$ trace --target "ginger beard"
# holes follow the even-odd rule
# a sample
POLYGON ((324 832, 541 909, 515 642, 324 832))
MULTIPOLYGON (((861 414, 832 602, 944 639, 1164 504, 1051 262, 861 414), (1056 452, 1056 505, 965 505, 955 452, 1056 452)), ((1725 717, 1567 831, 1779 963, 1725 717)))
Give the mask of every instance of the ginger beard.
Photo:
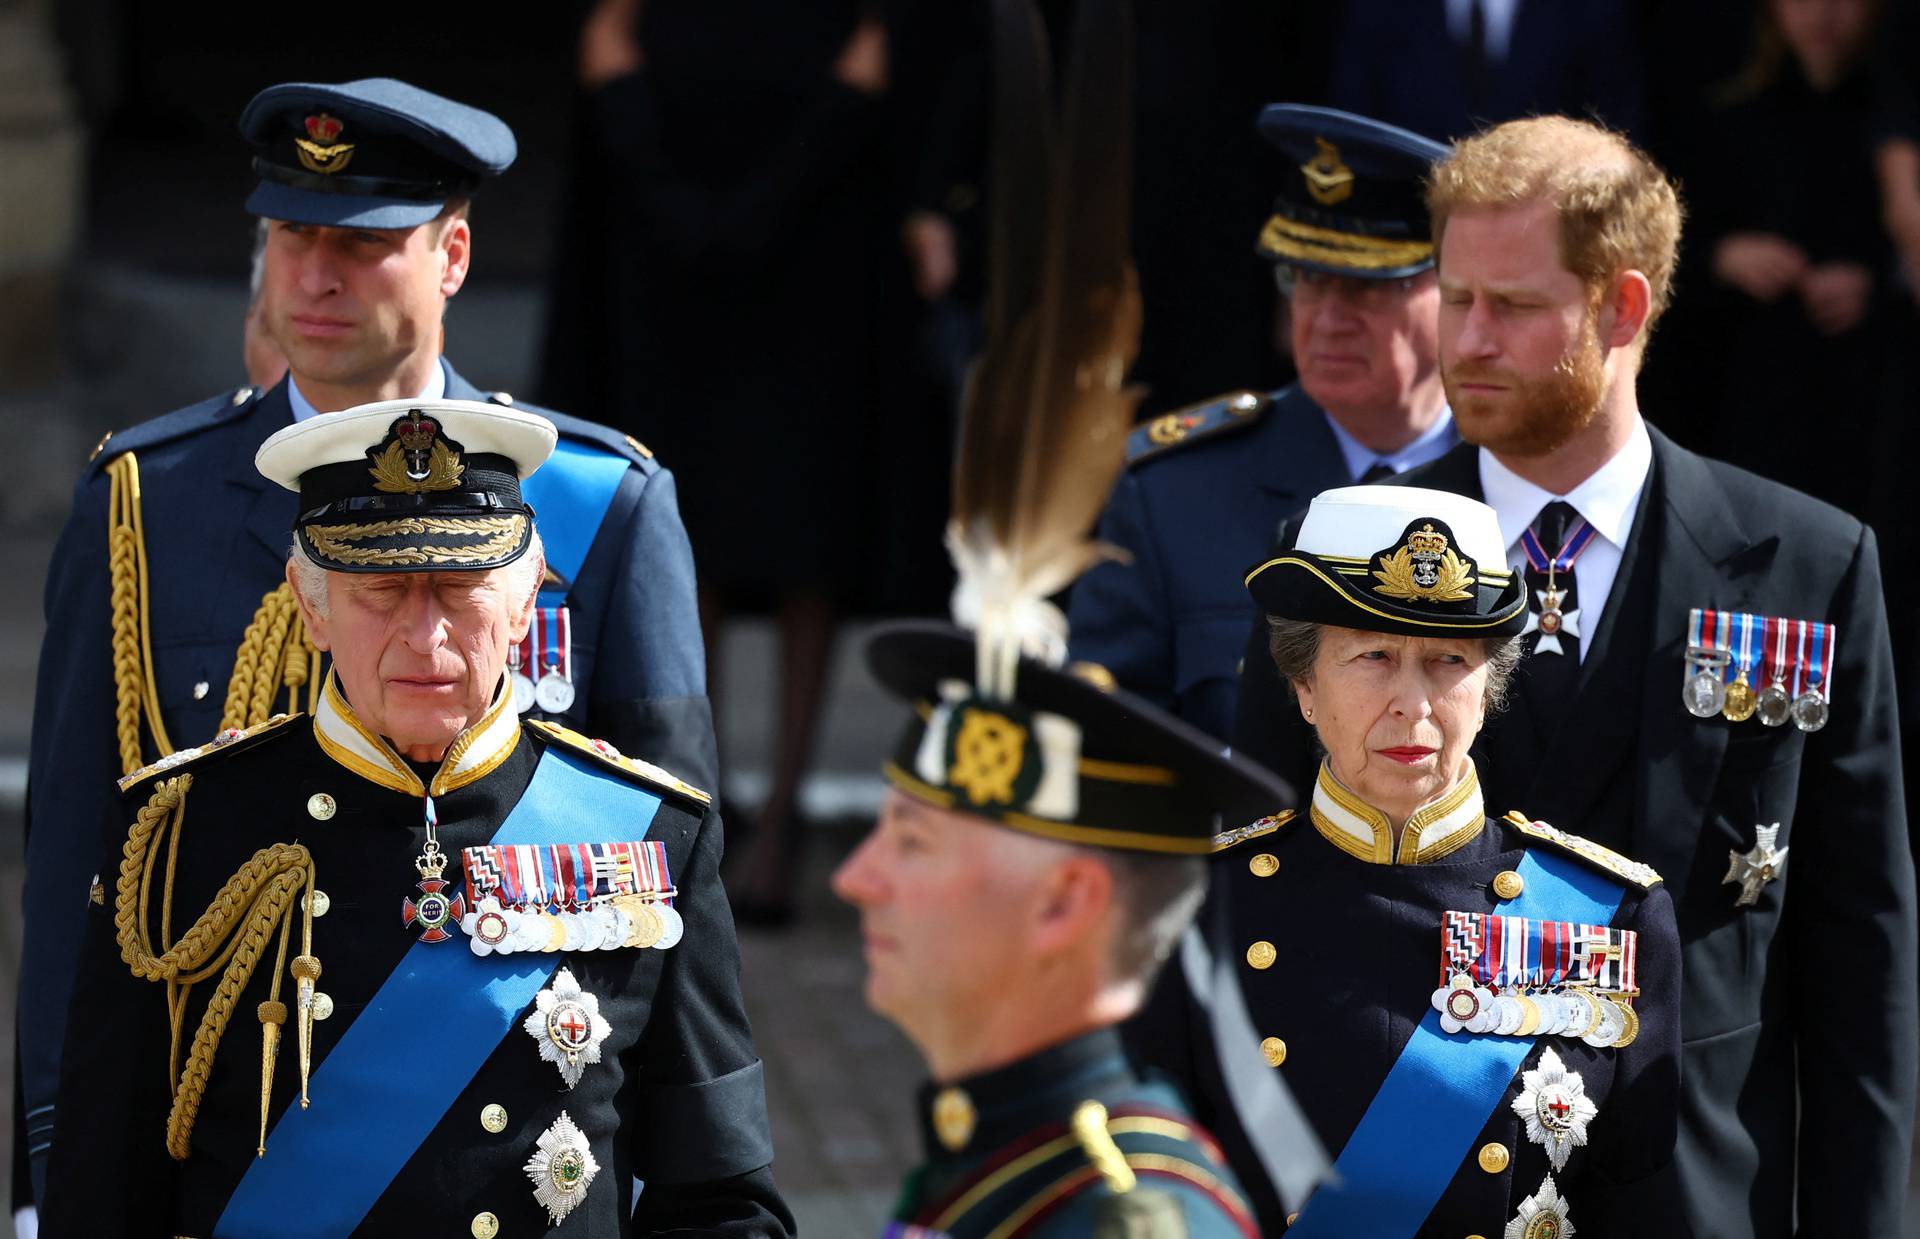
POLYGON ((1589 308, 1572 348, 1542 377, 1526 377, 1495 366, 1460 360, 1442 367, 1442 379, 1458 429, 1465 440, 1504 456, 1542 457, 1560 449, 1595 420, 1608 386, 1603 351, 1598 337, 1596 309, 1589 308), (1462 391, 1461 384, 1499 384, 1508 389, 1495 395, 1462 391))

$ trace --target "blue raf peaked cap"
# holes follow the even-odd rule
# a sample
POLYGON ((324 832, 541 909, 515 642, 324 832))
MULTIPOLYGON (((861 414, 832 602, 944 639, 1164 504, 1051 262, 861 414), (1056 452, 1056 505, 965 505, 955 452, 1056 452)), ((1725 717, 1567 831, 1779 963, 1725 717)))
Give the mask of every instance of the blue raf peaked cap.
POLYGON ((1450 148, 1412 132, 1348 112, 1308 105, 1274 104, 1262 110, 1258 130, 1294 166, 1283 174, 1273 214, 1260 235, 1259 251, 1280 263, 1356 278, 1399 279, 1424 271, 1434 264, 1430 219, 1424 201, 1425 180, 1432 166, 1447 156, 1450 148))
POLYGON ((394 79, 376 78, 340 84, 292 83, 265 88, 249 102, 240 119, 241 134, 257 148, 252 165, 261 180, 247 201, 247 210, 259 217, 324 226, 407 229, 435 218, 449 199, 472 194, 482 181, 507 169, 518 153, 512 130, 497 117, 394 79))

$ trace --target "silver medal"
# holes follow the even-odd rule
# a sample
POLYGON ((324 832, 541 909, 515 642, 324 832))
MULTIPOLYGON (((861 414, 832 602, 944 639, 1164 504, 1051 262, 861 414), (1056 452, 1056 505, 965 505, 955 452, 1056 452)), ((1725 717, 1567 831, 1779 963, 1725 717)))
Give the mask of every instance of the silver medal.
POLYGON ((1791 716, 1792 704, 1790 696, 1782 683, 1775 681, 1760 691, 1757 700, 1757 715, 1763 726, 1778 727, 1788 722, 1791 716))
POLYGON ((535 1152, 523 1168, 533 1183, 535 1198, 547 1211, 552 1225, 557 1226, 582 1201, 599 1168, 586 1137, 563 1110, 556 1122, 538 1137, 535 1152))
POLYGON ((510 677, 514 708, 516 713, 524 714, 532 710, 535 704, 536 693, 533 681, 523 673, 516 671, 510 677))
POLYGON ((1683 685, 1683 703, 1690 713, 1699 718, 1710 718, 1720 714, 1725 704, 1726 692, 1723 673, 1730 660, 1730 655, 1727 651, 1701 646, 1693 646, 1688 648, 1687 661, 1692 672, 1683 685))
POLYGON ((535 701, 543 712, 554 714, 563 713, 573 705, 576 695, 575 690, 568 678, 555 671, 550 671, 541 677, 534 690, 535 701))
POLYGON ((662 921, 663 929, 661 936, 654 944, 654 949, 665 950, 678 944, 684 935, 684 919, 675 909, 664 903, 655 906, 655 911, 662 921))
POLYGON ((1516 998, 1505 994, 1495 997, 1494 1004, 1495 1023, 1491 1031, 1500 1036, 1511 1036, 1517 1032, 1525 1016, 1524 1009, 1516 998))
POLYGON ((1581 1038, 1587 1044, 1596 1048, 1604 1048, 1612 1045, 1625 1030, 1625 1021, 1618 1007, 1612 1002, 1602 1000, 1596 1003, 1601 1017, 1599 1023, 1581 1038))
POLYGON ((600 1012, 598 997, 582 989, 568 968, 562 967, 555 974, 551 985, 536 996, 535 1006, 523 1023, 523 1029, 536 1041, 541 1059, 555 1065, 570 1089, 577 1085, 586 1066, 600 1062, 602 1044, 611 1032, 610 1024, 600 1012))
POLYGON ((1816 732, 1827 724, 1830 712, 1827 701, 1818 688, 1810 688, 1793 702, 1791 709, 1792 719, 1796 727, 1803 732, 1816 732))

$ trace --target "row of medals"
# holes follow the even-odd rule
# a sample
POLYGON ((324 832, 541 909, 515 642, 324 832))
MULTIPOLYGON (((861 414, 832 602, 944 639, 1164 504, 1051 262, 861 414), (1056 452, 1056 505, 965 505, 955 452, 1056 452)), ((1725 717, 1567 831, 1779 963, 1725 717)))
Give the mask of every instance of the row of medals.
POLYGON ((1815 732, 1827 724, 1830 706, 1817 685, 1810 686, 1796 698, 1790 694, 1783 679, 1776 679, 1757 692, 1750 685, 1746 668, 1742 667, 1733 683, 1725 683, 1723 672, 1732 657, 1727 651, 1692 645, 1688 651, 1688 661, 1694 672, 1683 685, 1683 701, 1692 715, 1704 719, 1719 715, 1733 722, 1743 722, 1757 716, 1764 726, 1779 727, 1790 721, 1803 732, 1815 732))
POLYGON ((537 706, 543 713, 560 714, 571 708, 576 698, 576 692, 569 678, 556 670, 550 670, 541 676, 537 683, 519 668, 516 659, 510 670, 510 681, 514 708, 517 714, 526 714, 537 706))
POLYGON ((682 915, 665 901, 666 892, 612 896, 585 910, 554 912, 537 909, 499 908, 491 898, 482 900, 471 936, 497 954, 570 952, 634 948, 667 950, 679 942, 685 930, 682 915))
POLYGON ((1457 974, 1442 998, 1446 1009, 1471 1032, 1508 1036, 1563 1036, 1578 1039, 1595 1048, 1625 1048, 1636 1040, 1640 1030, 1640 1019, 1626 996, 1576 986, 1560 990, 1531 992, 1512 990, 1496 994, 1484 1009, 1485 1020, 1478 1020, 1482 1006, 1465 974, 1457 974))

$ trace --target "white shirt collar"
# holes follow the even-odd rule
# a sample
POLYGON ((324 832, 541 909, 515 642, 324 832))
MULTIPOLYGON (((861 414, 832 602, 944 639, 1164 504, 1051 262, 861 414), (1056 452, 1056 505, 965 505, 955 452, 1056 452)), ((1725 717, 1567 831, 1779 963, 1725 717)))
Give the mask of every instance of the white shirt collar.
POLYGON ((1563 497, 1555 495, 1512 472, 1483 447, 1478 454, 1484 500, 1495 509, 1503 537, 1510 548, 1532 524, 1547 504, 1562 498, 1616 548, 1624 550, 1652 463, 1651 439, 1643 420, 1636 414, 1629 440, 1607 463, 1563 497))
MULTIPOLYGON (((292 408, 294 423, 302 422, 321 413, 303 394, 290 372, 287 380, 289 400, 292 408)), ((411 397, 418 400, 436 400, 443 397, 447 388, 446 365, 443 357, 431 370, 425 389, 411 397)))
POLYGON ((1359 442, 1330 414, 1323 413, 1347 466, 1349 477, 1358 480, 1377 462, 1386 463, 1396 474, 1436 459, 1454 446, 1458 439, 1450 409, 1443 407, 1433 424, 1414 441, 1391 453, 1379 453, 1359 442))

